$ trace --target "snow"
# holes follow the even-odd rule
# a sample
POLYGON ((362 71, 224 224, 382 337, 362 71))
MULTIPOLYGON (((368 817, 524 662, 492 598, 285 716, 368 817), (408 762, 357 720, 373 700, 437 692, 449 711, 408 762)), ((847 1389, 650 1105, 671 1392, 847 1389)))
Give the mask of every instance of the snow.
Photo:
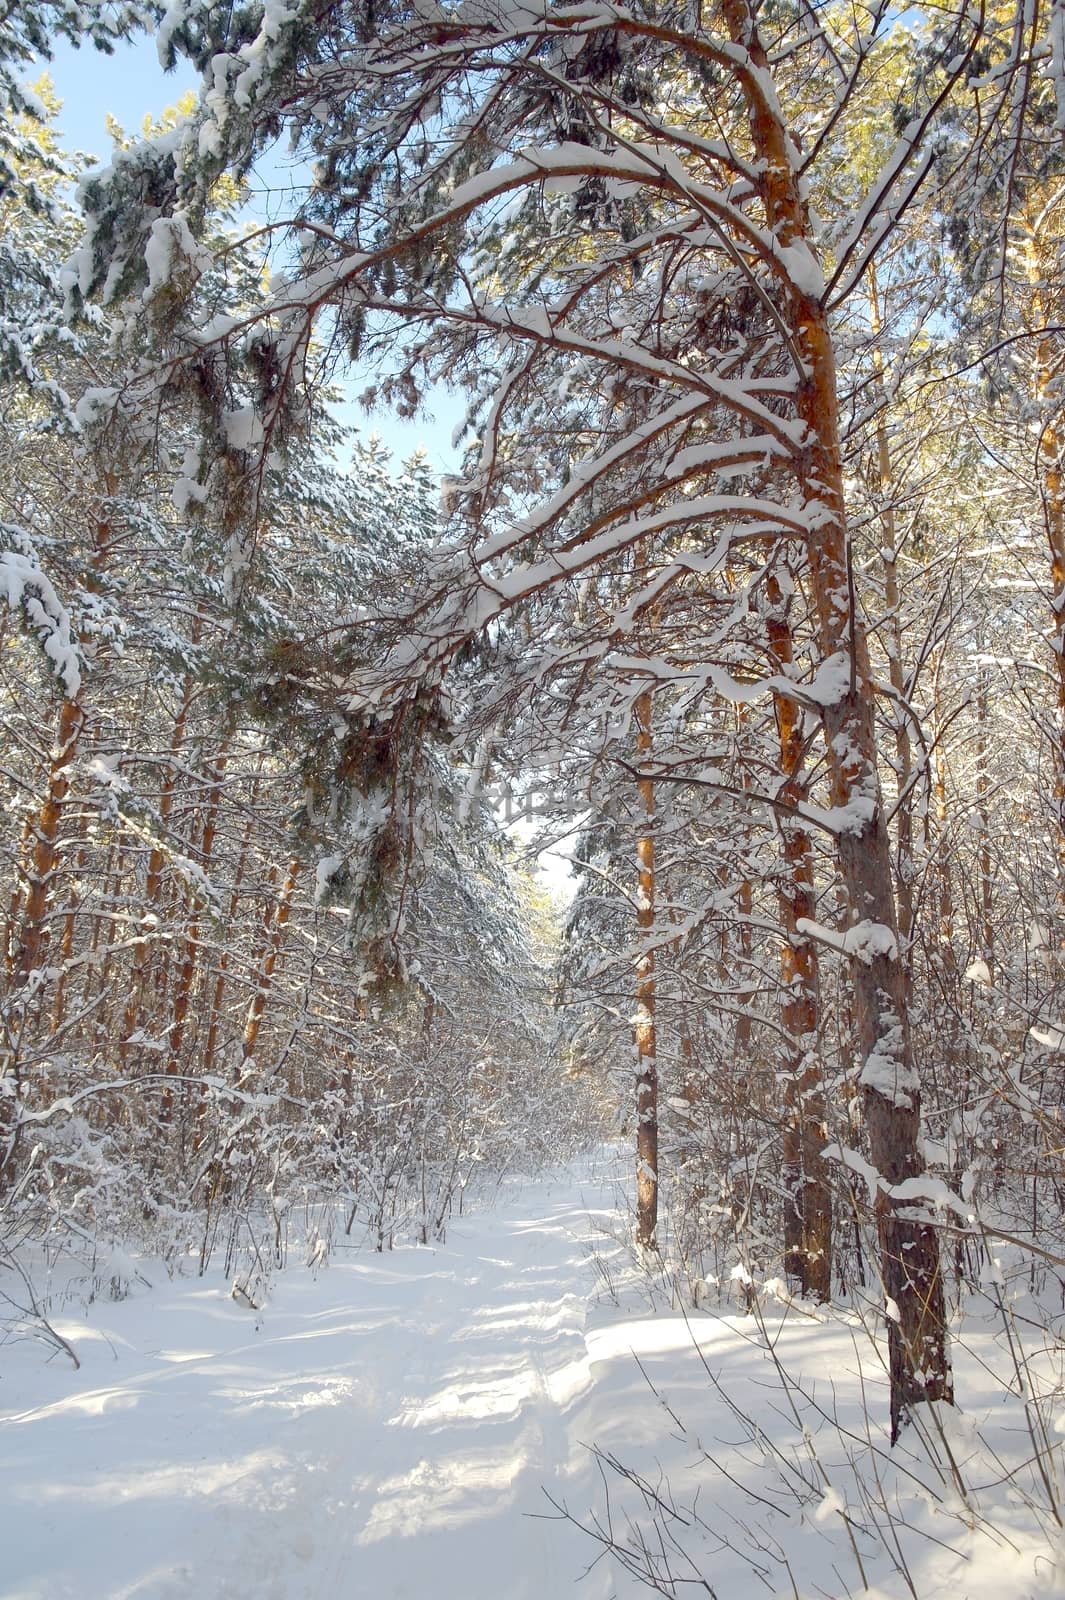
POLYGON ((157 218, 152 224, 145 246, 145 262, 148 278, 147 288, 143 292, 143 300, 149 301, 169 284, 175 274, 184 269, 199 273, 209 269, 212 263, 211 253, 196 241, 190 229, 186 215, 179 211, 170 216, 157 218))
POLYGON ((1060 132, 1065 132, 1065 0, 1051 0, 1048 21, 1048 44, 1046 70, 1054 89, 1056 107, 1055 128, 1060 132))
POLYGON ((1065 1025, 1055 1021, 1042 1025, 1033 1025, 1029 1030, 1030 1037, 1038 1044, 1051 1051, 1060 1051, 1065 1045, 1065 1025))
POLYGON ((920 1081, 915 1068, 905 1063, 901 1028, 897 1023, 883 1031, 875 1048, 867 1055, 858 1078, 861 1087, 870 1089, 900 1109, 908 1109, 913 1106, 920 1092, 920 1081))
POLYGON ((756 1308, 684 1313, 635 1269, 605 1153, 593 1167, 504 1182, 494 1203, 453 1219, 445 1245, 375 1254, 316 1230, 304 1260, 275 1272, 267 1295, 238 1271, 238 1297, 220 1274, 175 1276, 123 1252, 103 1252, 94 1277, 52 1276, 52 1324, 82 1365, 28 1337, 5 1346, 1 1394, 0 1533, 4 1551, 2 1594, 16 1600, 308 1600, 313 1597, 456 1600, 631 1600, 647 1592, 632 1570, 662 1557, 652 1520, 656 1501, 669 1507, 671 1594, 711 1592, 737 1600, 764 1594, 862 1594, 855 1551, 879 1600, 907 1595, 898 1550, 922 1599, 1061 1596, 1051 1545, 1031 1507, 1030 1440, 994 1370, 1004 1364, 992 1325, 972 1315, 958 1369, 968 1413, 946 1419, 944 1433, 970 1488, 963 1504, 942 1461, 935 1467, 911 1427, 894 1452, 886 1448, 885 1417, 865 1421, 861 1402, 886 1410, 879 1357, 856 1314, 778 1302, 771 1282, 742 1269, 737 1293, 756 1308), (624 1551, 603 1555, 598 1536, 609 1522, 624 1551))
POLYGON ((206 501, 208 492, 206 486, 199 481, 198 475, 201 469, 200 451, 192 446, 185 451, 180 474, 176 478, 172 491, 172 503, 180 516, 184 516, 190 505, 202 504, 206 501))
POLYGON ((254 448, 264 438, 264 427, 253 405, 249 405, 224 413, 221 419, 228 448, 236 450, 248 450, 254 448))
POLYGON ((837 1143, 831 1143, 825 1146, 823 1153, 825 1161, 840 1163, 862 1180, 866 1184, 868 1201, 872 1205, 879 1190, 895 1201, 910 1206, 923 1205, 932 1207, 941 1217, 949 1212, 969 1228, 976 1227, 977 1219, 972 1207, 942 1180, 926 1174, 891 1185, 861 1153, 837 1143))
MULTIPOLYGON (((39 641, 68 698, 76 698, 81 689, 81 669, 77 645, 72 632, 70 618, 49 578, 41 569, 29 549, 0 549, 0 596, 12 611, 21 609, 39 641)), ((0 523, 0 537, 12 538, 12 543, 22 538, 20 530, 8 524, 0 523)))
POLYGON ((824 1522, 835 1516, 844 1514, 846 1508, 844 1502, 836 1489, 830 1487, 825 1493, 814 1514, 817 1522, 824 1522))
POLYGON ((345 859, 343 853, 332 853, 320 859, 316 864, 315 875, 314 904, 319 907, 328 896, 334 876, 343 864, 345 859))
POLYGON ((817 300, 824 294, 825 282, 821 268, 808 244, 803 240, 798 240, 787 246, 777 246, 775 253, 795 288, 810 299, 817 300))
POLYGON ((219 1275, 171 1281, 152 1268, 153 1290, 116 1305, 100 1300, 55 1319, 83 1361, 80 1373, 44 1360, 39 1346, 20 1344, 3 1386, 7 1447, 0 1458, 5 1596, 93 1600, 118 1594, 165 1600, 196 1596, 289 1600, 317 1594, 455 1597, 563 1593, 588 1557, 581 1537, 526 1515, 549 1510, 540 1485, 567 1490, 579 1448, 566 1428, 567 1410, 589 1385, 590 1362, 583 1332, 590 1272, 581 1242, 588 1223, 578 1195, 514 1188, 514 1204, 456 1225, 446 1249, 401 1249, 384 1256, 336 1246, 328 1268, 279 1273, 268 1305, 258 1312, 235 1301, 219 1275))
POLYGON ((800 934, 845 954, 854 956, 865 965, 870 965, 880 955, 892 960, 898 956, 897 940, 893 931, 885 925, 863 919, 842 931, 827 927, 810 918, 801 917, 796 920, 796 928, 800 934))

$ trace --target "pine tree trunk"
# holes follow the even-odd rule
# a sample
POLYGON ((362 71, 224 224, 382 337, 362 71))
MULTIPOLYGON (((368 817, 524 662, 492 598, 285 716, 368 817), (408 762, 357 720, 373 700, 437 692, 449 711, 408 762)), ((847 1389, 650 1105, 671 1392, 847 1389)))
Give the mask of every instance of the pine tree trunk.
MULTIPOLYGON (((823 1152, 826 1141, 826 1106, 818 1034, 820 1010, 819 967, 815 944, 799 930, 800 919, 815 917, 813 852, 808 830, 790 819, 783 823, 784 871, 778 894, 784 937, 780 954, 784 992, 780 1023, 789 1042, 785 1073, 785 1115, 783 1161, 785 1271, 801 1295, 823 1302, 830 1299, 833 1255, 831 1189, 823 1152)), ((803 718, 799 706, 790 696, 776 695, 781 785, 777 794, 783 803, 793 807, 805 799, 803 718)), ((773 669, 786 676, 795 654, 784 594, 774 575, 767 581, 767 630, 773 669)))
MULTIPOLYGON (((181 1053, 200 952, 200 936, 199 915, 194 915, 187 926, 182 960, 176 988, 168 1038, 168 1053, 165 1070, 168 1079, 179 1074, 181 1053)), ((205 811, 199 851, 200 864, 205 872, 210 871, 224 774, 228 758, 224 752, 215 762, 205 811)), ((164 1120, 170 1119, 173 1103, 173 1088, 168 1083, 163 1093, 161 1110, 164 1120)))
MULTIPOLYGON (((151 915, 159 901, 166 855, 160 842, 151 847, 142 902, 140 940, 135 949, 128 995, 122 1022, 120 1051, 125 1059, 132 1049, 131 1039, 137 1028, 141 1014, 153 946, 151 915)), ((174 724, 170 747, 170 762, 161 789, 158 808, 158 828, 161 835, 167 829, 175 798, 177 763, 182 747, 192 695, 191 678, 186 685, 174 724)))
MULTIPOLYGON (((1040 476, 1039 486, 1050 562, 1052 631, 1049 637, 1056 685, 1053 748, 1058 866, 1058 906, 1065 912, 1065 436, 1059 422, 1059 376, 1053 336, 1044 334, 1036 339, 1034 385, 1036 402, 1046 411, 1039 433, 1037 459, 1040 476)), ((1027 275, 1032 297, 1032 315, 1038 328, 1052 320, 1043 287, 1043 263, 1040 255, 1039 220, 1028 222, 1025 255, 1027 275)))
MULTIPOLYGON (((61 707, 57 739, 51 755, 45 796, 27 834, 28 856, 26 882, 17 901, 13 898, 11 918, 19 928, 11 968, 11 983, 15 994, 25 990, 35 972, 39 972, 46 963, 49 940, 49 918, 54 878, 60 861, 59 832, 70 784, 69 773, 85 724, 85 714, 79 698, 67 698, 61 707)), ((8 1079, 10 1092, 0 1095, 0 1192, 6 1184, 19 1142, 17 1110, 23 1091, 17 1048, 0 1057, 0 1078, 8 1079)))
POLYGON ((289 920, 293 895, 300 868, 300 861, 294 856, 289 863, 286 875, 274 908, 268 941, 260 963, 255 992, 248 1008, 243 1037, 241 1072, 242 1077, 249 1071, 254 1061, 262 1021, 281 950, 285 928, 289 920))
MULTIPOLYGON (((852 925, 863 929, 852 965, 864 1114, 871 1158, 880 1178, 875 1207, 888 1336, 892 1440, 908 1410, 919 1401, 953 1400, 938 1241, 933 1225, 912 1202, 904 1206, 891 1191, 924 1172, 920 1135, 920 1083, 909 1029, 906 977, 900 947, 891 868, 891 847, 881 799, 873 711, 874 688, 866 640, 854 600, 846 516, 834 351, 826 308, 811 292, 795 283, 784 313, 805 373, 798 395, 798 414, 807 427, 808 444, 798 471, 800 494, 812 511, 806 549, 822 663, 836 665, 840 678, 836 697, 822 713, 834 805, 839 808, 837 858, 852 925)), ((776 100, 763 91, 772 69, 757 32, 751 0, 722 0, 734 45, 747 50, 753 71, 741 75, 767 221, 780 249, 810 249, 810 226, 792 156, 796 146, 785 130, 776 100)))
POLYGON ((894 481, 883 384, 884 362, 881 341, 881 317, 875 267, 869 268, 870 321, 874 338, 874 365, 880 388, 881 405, 876 418, 877 463, 881 501, 881 557, 883 564, 885 592, 885 647, 887 651, 889 680, 896 700, 892 711, 895 722, 895 770, 898 799, 896 810, 896 884, 898 927, 902 952, 910 950, 914 923, 913 820, 909 792, 913 769, 912 743, 906 708, 906 685, 902 661, 902 629, 901 598, 898 580, 898 537, 894 505, 894 481))
POLYGON ((115 1031, 111 1007, 107 1002, 117 997, 113 994, 112 976, 116 951, 115 924, 108 911, 117 912, 128 903, 122 887, 128 871, 128 851, 120 834, 108 852, 106 868, 100 876, 100 882, 107 892, 102 897, 104 914, 95 918, 91 946, 94 958, 91 969, 95 985, 95 998, 92 1011, 92 1049, 99 1062, 109 1060, 115 1031))
POLYGON ((993 981, 995 966, 995 935, 993 911, 993 871, 989 808, 991 751, 989 736, 988 697, 988 669, 982 664, 978 669, 975 705, 977 716, 976 779, 977 816, 979 821, 978 842, 979 904, 978 911, 979 950, 986 967, 989 981, 993 981))
POLYGON ((232 882, 226 922, 226 932, 217 966, 210 1004, 208 1008, 208 1023, 201 1067, 204 1077, 209 1076, 214 1071, 222 1013, 222 1005, 230 964, 231 942, 234 938, 242 884, 246 875, 249 849, 255 819, 253 814, 259 787, 257 779, 251 791, 248 817, 232 882))
POLYGON ((945 745, 947 722, 943 712, 940 684, 943 656, 941 648, 936 655, 931 676, 932 694, 932 797, 936 823, 935 856, 937 928, 937 941, 934 963, 942 983, 954 994, 957 965, 955 951, 955 909, 948 836, 949 814, 947 783, 948 770, 945 745))
MULTIPOLYGON (((648 776, 637 781, 642 817, 642 831, 637 843, 637 925, 638 947, 635 990, 636 1011, 634 1029, 636 1055, 636 1148, 637 1166, 636 1238, 639 1245, 652 1249, 656 1243, 658 1211, 658 1091, 655 954, 653 944, 655 918, 655 848, 653 831, 655 804, 653 781, 648 776)), ((652 692, 644 690, 635 701, 638 762, 650 756, 652 749, 652 692)))
POLYGON ((85 725, 85 714, 79 699, 66 699, 61 708, 58 735, 51 759, 46 793, 31 833, 32 847, 15 967, 15 983, 25 984, 31 973, 43 965, 48 943, 47 914, 50 906, 52 883, 59 860, 59 830, 66 798, 70 787, 69 770, 85 725))
POLYGON ((64 1024, 69 967, 74 950, 81 896, 81 881, 84 876, 88 860, 88 851, 85 845, 85 819, 83 815, 79 827, 79 842, 75 858, 75 878, 70 887, 70 901, 63 917, 63 927, 59 950, 59 976, 56 983, 52 1023, 53 1031, 58 1032, 64 1024))

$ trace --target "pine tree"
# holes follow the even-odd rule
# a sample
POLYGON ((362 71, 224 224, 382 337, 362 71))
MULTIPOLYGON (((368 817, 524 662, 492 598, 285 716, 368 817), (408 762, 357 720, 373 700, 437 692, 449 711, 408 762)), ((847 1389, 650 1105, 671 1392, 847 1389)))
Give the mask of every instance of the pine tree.
MULTIPOLYGON (((935 164, 940 122, 952 115, 987 35, 979 18, 933 19, 935 62, 904 83, 893 111, 898 135, 883 164, 850 187, 844 214, 821 226, 808 199, 837 178, 836 134, 865 115, 884 62, 920 30, 877 9, 863 21, 833 12, 791 35, 796 9, 722 0, 690 28, 622 8, 416 15, 334 6, 321 16, 296 8, 279 31, 250 18, 225 59, 230 103, 214 83, 175 150, 124 162, 88 196, 94 224, 82 261, 82 292, 140 293, 164 213, 190 280, 203 280, 194 233, 219 171, 241 172, 284 119, 319 166, 318 188, 289 223, 293 259, 285 281, 251 312, 192 296, 168 310, 169 352, 158 381, 196 371, 216 415, 211 483, 246 486, 225 498, 221 518, 239 545, 257 514, 255 466, 292 424, 314 382, 313 330, 380 361, 382 393, 415 408, 427 381, 444 372, 467 385, 479 442, 451 495, 457 534, 426 563, 413 592, 387 597, 364 628, 344 686, 359 719, 350 769, 364 801, 380 788, 372 763, 413 785, 426 730, 439 725, 443 677, 483 633, 516 641, 505 616, 531 599, 612 573, 638 548, 644 591, 600 620, 598 653, 665 593, 701 598, 738 562, 763 558, 748 591, 771 611, 773 581, 794 570, 810 601, 782 670, 741 679, 695 648, 718 692, 744 702, 757 686, 819 722, 828 805, 797 799, 798 818, 826 822, 848 905, 833 938, 850 957, 859 1076, 874 1167, 895 1429, 914 1402, 951 1396, 939 1268, 932 1220, 900 1199, 922 1184, 921 1073, 909 1027, 907 974, 894 901, 893 855, 880 781, 875 675, 856 594, 838 374, 839 320, 935 164), (228 387, 253 348, 268 381, 235 397, 228 387), (230 417, 246 418, 238 450, 230 417)), ((501 699, 552 677, 543 655, 531 651, 501 699)), ((359 881, 372 886, 393 849, 381 833, 359 881)), ((814 920, 797 914, 791 956, 799 962, 814 920)), ((777 757, 785 781, 798 780, 789 734, 777 757)))

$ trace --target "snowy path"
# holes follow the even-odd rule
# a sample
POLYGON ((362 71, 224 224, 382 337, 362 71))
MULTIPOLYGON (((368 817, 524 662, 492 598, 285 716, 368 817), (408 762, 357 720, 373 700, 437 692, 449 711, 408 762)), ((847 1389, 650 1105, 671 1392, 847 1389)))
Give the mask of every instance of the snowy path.
MULTIPOLYGON (((83 1356, 80 1374, 60 1358, 41 1374, 39 1349, 31 1373, 24 1358, 0 1386, 6 1424, 0 1433, 0 1587, 4 1600, 350 1600, 425 1600, 530 1600, 570 1593, 592 1552, 568 1526, 531 1515, 549 1510, 542 1488, 566 1495, 589 1463, 573 1436, 571 1414, 590 1382, 583 1322, 594 1275, 584 1243, 590 1220, 578 1194, 516 1189, 499 1210, 457 1221, 444 1249, 339 1256, 315 1279, 299 1268, 279 1275, 260 1326, 217 1286, 165 1285, 145 1300, 91 1307, 88 1322, 62 1322, 83 1356), (38 1403, 18 1406, 21 1375, 38 1403)), ((607 1591, 605 1574, 581 1586, 590 1599, 607 1591)))
MULTIPOLYGON (((551 1513, 545 1490, 587 1524, 608 1516, 634 1567, 651 1565, 674 1597, 906 1600, 1065 1600, 1065 1562, 1055 1565, 1059 1537, 1041 1512, 1022 1419, 992 1368, 1004 1352, 975 1306, 957 1350, 959 1384, 971 1414, 950 1423, 978 1517, 907 1439, 887 1450, 885 1388, 879 1357, 852 1316, 777 1305, 765 1285, 762 1321, 722 1309, 684 1317, 629 1272, 627 1250, 606 1237, 619 1231, 612 1184, 565 1175, 506 1187, 496 1208, 459 1219, 442 1249, 403 1248, 384 1256, 341 1249, 318 1275, 297 1264, 278 1274, 261 1315, 237 1305, 221 1277, 166 1279, 122 1302, 69 1303, 52 1318, 83 1360, 80 1372, 29 1339, 0 1349, 0 1600, 637 1600, 648 1593, 616 1553, 593 1564, 597 1543, 551 1513), (586 1445, 593 1443, 646 1485, 597 1466, 586 1445), (600 1268, 617 1293, 598 1300, 600 1268)), ((1065 1433, 1065 1377, 1048 1399, 1047 1421, 1065 1433)))

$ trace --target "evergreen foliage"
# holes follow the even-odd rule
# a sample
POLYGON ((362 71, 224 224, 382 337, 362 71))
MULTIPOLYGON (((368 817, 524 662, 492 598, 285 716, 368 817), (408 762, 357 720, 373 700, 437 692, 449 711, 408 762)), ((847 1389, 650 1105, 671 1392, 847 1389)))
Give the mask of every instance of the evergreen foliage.
MULTIPOLYGON (((926 1400, 951 1400, 945 1289, 974 1273, 972 1219, 1020 1238, 1063 1220, 1057 1173, 1065 855, 1065 424, 1061 421, 1064 37, 1057 4, 963 8, 774 4, 284 3, 169 7, 157 42, 203 71, 201 96, 81 186, 86 230, 64 267, 46 238, 72 229, 44 108, 7 87, 0 348, 11 462, 0 567, 11 604, 8 786, 7 1193, 88 1214, 126 1162, 138 1163, 158 1213, 217 1220, 301 1180, 341 1193, 383 1248, 405 1215, 428 1237, 472 1165, 530 1140, 546 1154, 613 1100, 637 1142, 637 1241, 676 1251, 692 1282, 783 1271, 802 1296, 877 1284, 889 1357, 892 1434, 926 1400), (329 419, 330 378, 357 368, 374 400, 413 417, 440 380, 462 397, 463 470, 437 490, 419 459, 400 472, 329 419), (491 800, 501 790, 536 800, 543 842, 576 839, 577 892, 562 941, 558 1038, 550 1040, 532 890, 507 855, 491 800), (262 228, 238 226, 243 180, 283 136, 314 175, 307 193, 262 228), (671 1191, 666 1227, 656 1235, 659 1182, 671 1191)), ((80 7, 56 15, 104 46, 148 14, 80 7)), ((7 59, 33 51, 47 8, 28 7, 7 59)))

